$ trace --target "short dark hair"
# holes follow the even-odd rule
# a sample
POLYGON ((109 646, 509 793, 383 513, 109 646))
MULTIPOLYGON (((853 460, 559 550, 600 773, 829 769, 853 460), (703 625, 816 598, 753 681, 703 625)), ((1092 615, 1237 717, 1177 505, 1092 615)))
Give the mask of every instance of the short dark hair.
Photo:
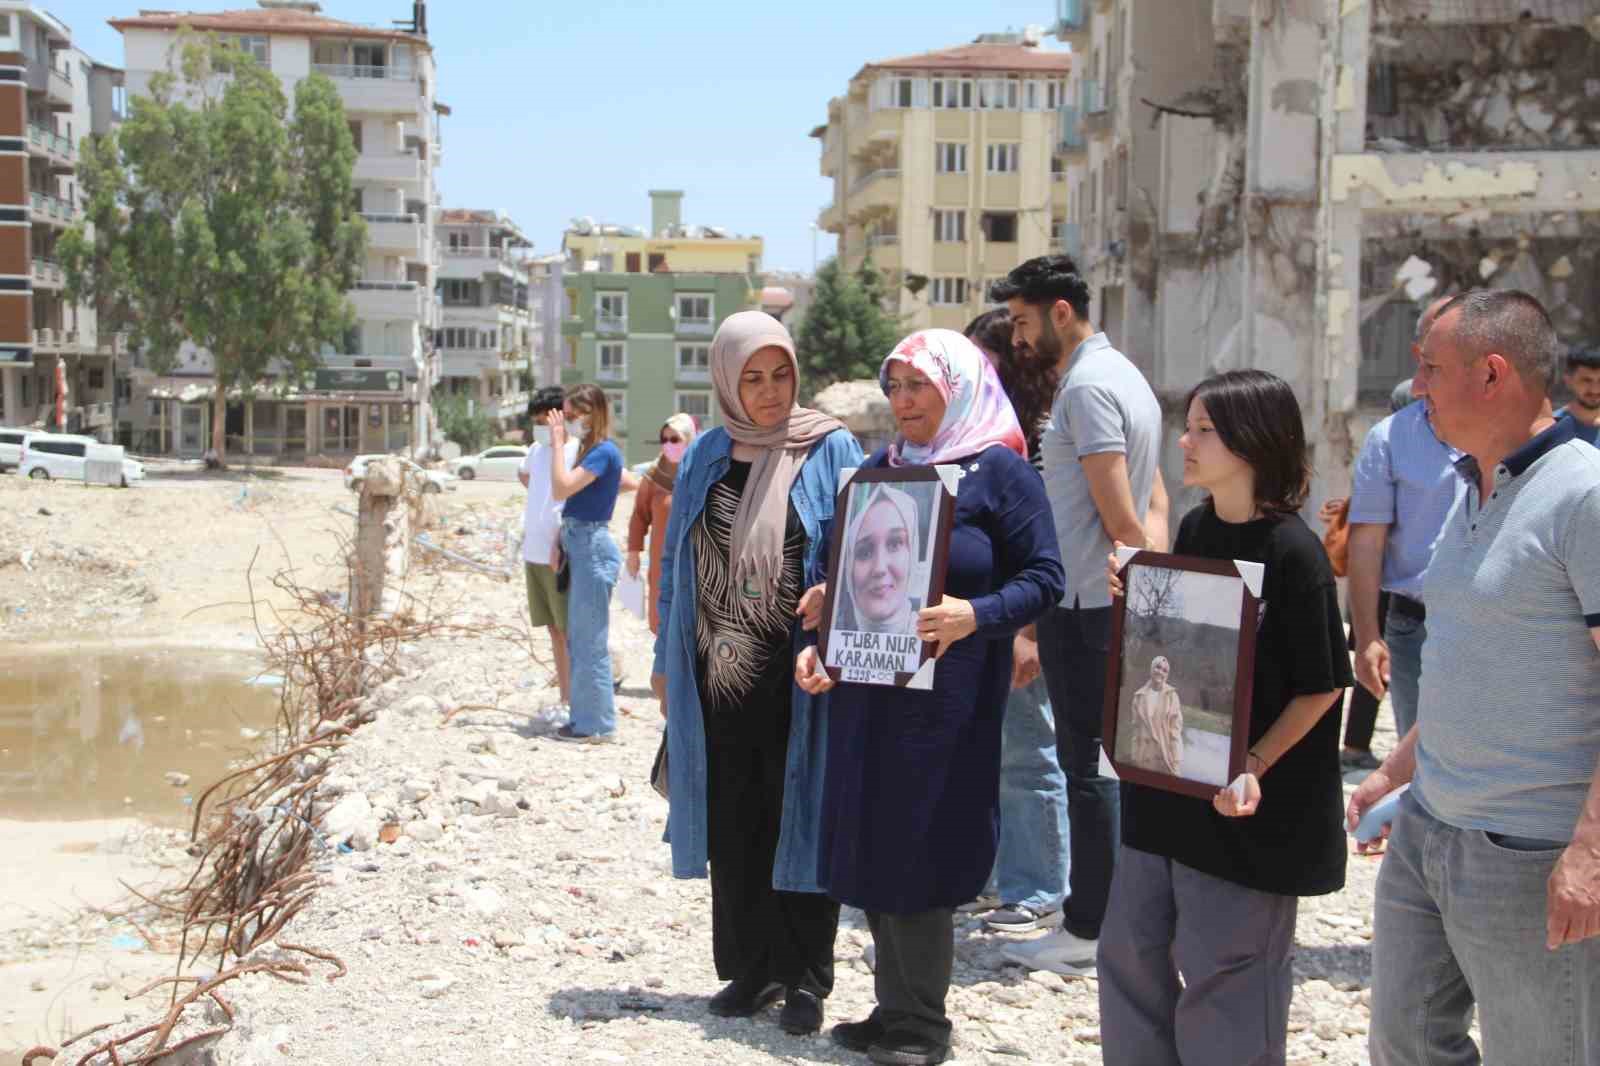
POLYGON ((1090 306, 1090 289, 1072 258, 1065 255, 1046 255, 1027 260, 1009 272, 1007 276, 991 285, 989 296, 996 303, 1018 298, 1031 305, 1050 305, 1059 300, 1066 300, 1079 318, 1087 319, 1090 306))
POLYGON ((1552 321, 1542 305, 1534 296, 1519 290, 1480 290, 1459 294, 1441 309, 1436 322, 1452 312, 1461 312, 1453 331, 1453 339, 1475 359, 1494 353, 1504 356, 1526 383, 1547 392, 1553 382, 1559 357, 1559 340, 1552 321))
POLYGON ((530 415, 537 417, 550 411, 562 409, 565 396, 564 390, 558 386, 547 386, 539 389, 533 396, 530 402, 529 409, 530 415))
POLYGON ((1019 359, 1012 342, 1012 324, 1010 312, 1002 307, 985 312, 971 321, 963 332, 968 338, 995 357, 997 373, 1024 432, 1030 450, 1037 444, 1056 389, 1057 377, 1054 364, 1044 359, 1019 359))
POLYGON ((1185 400, 1185 412, 1196 398, 1202 403, 1223 445, 1253 468, 1255 503, 1264 514, 1289 514, 1299 511, 1308 494, 1310 482, 1309 454, 1301 410, 1292 388, 1281 378, 1264 370, 1247 369, 1224 372, 1201 381, 1185 400))
POLYGON ((1567 373, 1579 369, 1586 369, 1595 370, 1600 369, 1600 346, 1575 346, 1567 352, 1564 362, 1564 368, 1567 373))

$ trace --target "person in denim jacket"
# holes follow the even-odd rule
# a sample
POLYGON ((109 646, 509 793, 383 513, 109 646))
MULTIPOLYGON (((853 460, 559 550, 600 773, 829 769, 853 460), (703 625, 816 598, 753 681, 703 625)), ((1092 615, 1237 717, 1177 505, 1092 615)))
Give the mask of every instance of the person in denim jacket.
POLYGON ((681 461, 659 567, 659 625, 652 681, 667 721, 669 832, 674 877, 705 877, 710 867, 714 959, 719 979, 730 982, 708 1005, 714 1015, 749 1016, 784 996, 780 1025, 796 1035, 818 1031, 833 982, 833 948, 840 907, 821 893, 817 871, 826 723, 821 703, 795 686, 791 667, 795 654, 813 638, 801 629, 801 614, 820 615, 820 597, 802 606, 802 592, 822 580, 840 472, 863 461, 857 441, 836 420, 797 405, 798 367, 791 338, 780 322, 761 312, 739 312, 724 322, 712 343, 711 371, 723 425, 699 435, 681 461))

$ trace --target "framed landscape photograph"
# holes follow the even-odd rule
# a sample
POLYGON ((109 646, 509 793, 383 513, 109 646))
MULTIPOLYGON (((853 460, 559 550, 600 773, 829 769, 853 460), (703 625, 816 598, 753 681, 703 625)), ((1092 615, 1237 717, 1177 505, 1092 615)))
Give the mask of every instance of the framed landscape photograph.
POLYGON ((1106 753, 1119 778, 1208 800, 1245 770, 1262 572, 1261 564, 1128 550, 1120 558, 1124 595, 1113 603, 1112 630, 1103 727, 1106 753))
POLYGON ((915 627, 919 610, 942 601, 955 496, 956 470, 944 467, 905 467, 843 471, 836 509, 819 652, 825 671, 835 681, 919 688, 931 687, 936 644, 920 641, 915 627))

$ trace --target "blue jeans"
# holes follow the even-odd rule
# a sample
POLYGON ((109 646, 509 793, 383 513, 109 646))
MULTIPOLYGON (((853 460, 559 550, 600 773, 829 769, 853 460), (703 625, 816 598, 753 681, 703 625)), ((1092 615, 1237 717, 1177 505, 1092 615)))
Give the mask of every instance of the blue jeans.
POLYGON ((1000 833, 994 880, 995 892, 1004 904, 1024 904, 1041 913, 1059 907, 1066 888, 1068 823, 1065 778, 1060 768, 1045 681, 1041 677, 1027 686, 1009 693, 1003 728, 999 801, 1000 833))
POLYGON ((1593 1061, 1600 1044, 1600 938, 1550 951, 1546 949, 1546 886, 1565 844, 1492 837, 1482 831, 1457 829, 1432 817, 1409 792, 1397 811, 1376 887, 1370 1051, 1373 1066, 1476 1066, 1481 1062, 1572 1066, 1593 1061), (1468 1032, 1475 1006, 1483 1040, 1482 1055, 1468 1032))
POLYGON ((1105 684, 1112 608, 1056 608, 1050 609, 1037 623, 1040 656, 1055 724, 1058 759, 1066 777, 1070 837, 1069 893, 1063 908, 1063 929, 1083 939, 1098 939, 1106 908, 1120 839, 1120 800, 1117 781, 1099 774, 1105 684))
POLYGON ((1426 636, 1425 622, 1396 612, 1391 601, 1391 608, 1385 623, 1384 637, 1390 653, 1390 678, 1389 687, 1391 706, 1395 720, 1397 740, 1403 738, 1416 721, 1419 695, 1422 649, 1426 636))
POLYGON ((570 665, 570 724, 574 732, 584 735, 606 735, 615 732, 614 682, 608 644, 610 599, 621 568, 621 555, 606 523, 563 519, 561 542, 569 560, 570 582, 567 597, 567 635, 570 665))

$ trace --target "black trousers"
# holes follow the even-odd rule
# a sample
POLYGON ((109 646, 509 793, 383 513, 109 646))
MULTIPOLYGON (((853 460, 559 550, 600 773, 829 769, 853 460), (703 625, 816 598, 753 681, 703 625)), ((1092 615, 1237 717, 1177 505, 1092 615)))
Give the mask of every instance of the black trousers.
POLYGON ((944 1044, 950 1043, 952 1028, 945 1011, 945 1001, 952 978, 954 951, 953 910, 938 909, 912 914, 865 912, 876 949, 875 992, 878 1004, 873 1016, 888 1030, 906 1032, 944 1044))
POLYGON ((834 983, 833 958, 840 906, 821 894, 785 892, 773 888, 773 871, 781 823, 790 716, 786 705, 778 712, 767 701, 751 702, 730 712, 707 712, 705 723, 708 764, 708 826, 714 959, 719 980, 762 978, 827 997, 834 983))
MULTIPOLYGON (((1351 686, 1344 737, 1344 747, 1355 750, 1369 751, 1374 733, 1380 701, 1360 683, 1351 686)), ((1380 629, 1384 624, 1387 617, 1390 598, 1388 592, 1380 592, 1377 611, 1380 629)), ((1352 626, 1349 642, 1350 649, 1354 652, 1354 631, 1352 626)))

